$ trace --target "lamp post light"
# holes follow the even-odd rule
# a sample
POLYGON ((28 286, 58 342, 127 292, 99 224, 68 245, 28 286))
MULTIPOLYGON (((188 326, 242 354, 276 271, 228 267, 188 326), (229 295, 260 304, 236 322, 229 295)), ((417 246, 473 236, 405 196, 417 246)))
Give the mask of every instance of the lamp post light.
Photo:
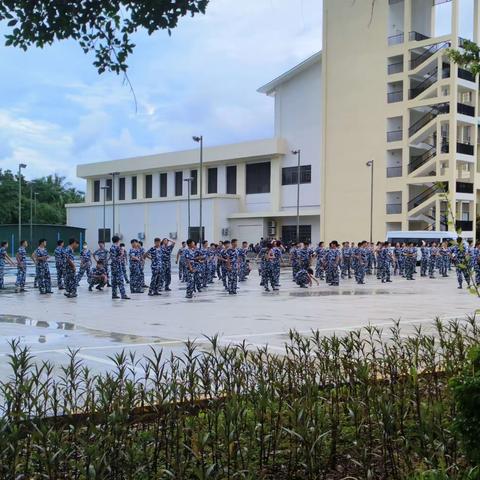
POLYGON ((292 150, 292 154, 297 156, 297 195, 296 214, 297 218, 296 219, 296 238, 297 244, 300 240, 300 170, 301 154, 301 150, 300 149, 296 150, 292 150))
POLYGON ((188 222, 188 230, 187 237, 190 238, 191 221, 190 200, 191 188, 191 184, 194 179, 191 177, 189 177, 184 179, 184 182, 188 183, 187 184, 187 202, 188 222))
POLYGON ((202 206, 203 198, 203 136, 194 136, 192 137, 195 142, 200 144, 200 166, 199 183, 200 181, 199 190, 199 233, 200 245, 203 241, 203 229, 202 225, 203 221, 202 214, 203 213, 202 209, 203 205, 202 206))
POLYGON ((20 163, 18 167, 18 245, 20 245, 21 238, 22 234, 22 226, 21 205, 21 170, 26 168, 27 166, 26 164, 20 163))
POLYGON ((371 169, 370 188, 370 243, 374 242, 373 241, 373 205, 374 183, 374 161, 373 159, 367 162, 366 161, 366 166, 370 168, 371 169))
POLYGON ((102 239, 105 244, 106 239, 105 239, 106 219, 106 194, 108 189, 109 191, 109 187, 107 186, 102 186, 101 188, 103 191, 103 224, 102 239))

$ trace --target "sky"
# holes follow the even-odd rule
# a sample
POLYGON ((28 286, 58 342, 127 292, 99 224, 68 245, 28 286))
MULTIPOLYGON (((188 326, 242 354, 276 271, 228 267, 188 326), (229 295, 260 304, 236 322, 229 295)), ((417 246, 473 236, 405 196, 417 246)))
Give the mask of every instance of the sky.
POLYGON ((211 0, 206 15, 182 19, 170 38, 163 30, 150 37, 143 34, 135 36, 136 47, 129 61, 129 76, 137 95, 138 111, 128 86, 123 84, 122 78, 110 73, 98 75, 92 64, 93 56, 85 55, 74 42, 61 42, 42 50, 32 49, 27 52, 0 45, 0 168, 16 170, 19 163, 26 163, 25 177, 30 179, 55 173, 64 176, 75 186, 83 188, 84 182, 76 178, 76 164, 193 148, 192 135, 203 135, 207 146, 266 138, 273 135, 273 100, 256 92, 259 87, 321 49, 322 33, 322 0, 211 0))

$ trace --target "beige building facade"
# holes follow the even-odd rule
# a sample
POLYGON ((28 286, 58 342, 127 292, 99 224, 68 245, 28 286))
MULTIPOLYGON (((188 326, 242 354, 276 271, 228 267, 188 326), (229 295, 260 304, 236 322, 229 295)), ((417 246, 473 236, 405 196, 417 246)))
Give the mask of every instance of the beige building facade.
POLYGON ((453 230, 455 226, 462 229, 464 237, 475 238, 475 223, 479 182, 477 153, 478 123, 478 79, 449 60, 448 48, 461 48, 464 41, 462 29, 467 31, 467 38, 479 42, 479 0, 391 0, 377 1, 372 14, 371 0, 324 0, 323 51, 323 104, 324 108, 321 204, 321 231, 324 238, 350 239, 356 241, 369 238, 371 207, 371 171, 373 167, 373 239, 381 239, 391 230, 453 230), (465 19, 471 21, 471 28, 465 28, 465 19))

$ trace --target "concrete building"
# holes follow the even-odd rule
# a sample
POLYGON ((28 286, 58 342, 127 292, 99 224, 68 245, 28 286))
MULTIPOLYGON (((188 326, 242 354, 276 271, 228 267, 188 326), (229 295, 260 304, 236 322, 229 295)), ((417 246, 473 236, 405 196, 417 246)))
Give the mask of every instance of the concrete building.
POLYGON ((376 2, 372 16, 371 0, 324 0, 323 51, 323 102, 326 120, 323 124, 323 148, 321 233, 326 238, 350 238, 353 232, 356 241, 369 236, 370 198, 370 171, 365 162, 374 160, 373 217, 373 239, 383 238, 388 230, 432 230, 453 229, 452 215, 466 237, 475 236, 476 206, 479 186, 477 169, 478 81, 471 74, 451 62, 447 53, 449 47, 460 48, 465 36, 479 42, 479 19, 478 0, 388 0, 376 2))
MULTIPOLYGON (((287 242, 296 238, 297 182, 297 157, 291 151, 301 149, 300 238, 315 241, 332 239, 357 241, 370 238, 383 239, 389 230, 442 230, 460 227, 465 237, 474 237, 480 183, 477 157, 479 92, 477 78, 450 61, 447 48, 460 48, 466 37, 478 43, 480 32, 479 0, 387 0, 376 3, 372 12, 372 0, 323 0, 323 50, 261 88, 258 92, 271 96, 275 103, 274 138, 205 149, 203 177, 205 239, 217 240, 233 237, 255 243, 260 237, 276 236, 287 242)), ((142 236, 150 243, 155 235, 170 235, 184 240, 188 235, 188 200, 186 179, 191 178, 191 234, 198 234, 199 217, 198 149, 78 166, 78 176, 87 180, 86 203, 68 206, 68 222, 87 229, 87 238, 91 243, 99 239, 103 218, 103 196, 105 192, 107 228, 112 228, 113 206, 115 202, 115 232, 126 238, 142 236)))
MULTIPOLYGON (((203 214, 204 238, 217 241, 234 237, 254 243, 262 237, 280 237, 287 242, 296 239, 297 209, 297 156, 291 151, 301 149, 300 190, 300 238, 318 242, 320 238, 320 198, 319 194, 321 162, 321 54, 318 53, 258 90, 273 97, 275 102, 275 138, 230 145, 203 148, 203 214)), ((149 245, 155 236, 168 236, 182 240, 199 234, 199 148, 187 151, 79 165, 77 169, 78 176, 86 180, 86 203, 67 205, 67 224, 86 227, 88 243, 94 244, 103 237, 103 218, 105 213, 106 239, 115 231, 126 241, 139 237, 149 245), (113 210, 115 210, 115 224, 112 230, 113 210), (191 230, 188 231, 189 209, 191 230)))

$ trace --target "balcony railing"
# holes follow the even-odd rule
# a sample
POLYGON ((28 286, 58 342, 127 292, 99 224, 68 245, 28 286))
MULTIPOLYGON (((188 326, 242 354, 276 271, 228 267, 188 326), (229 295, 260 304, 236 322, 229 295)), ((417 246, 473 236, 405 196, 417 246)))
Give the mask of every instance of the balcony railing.
POLYGON ((459 103, 457 105, 457 111, 459 114, 463 114, 468 116, 475 117, 475 109, 473 106, 465 104, 459 103))
POLYGON ((387 68, 388 72, 389 75, 398 73, 402 73, 404 71, 404 67, 403 60, 402 62, 398 62, 390 64, 389 64, 387 68))
POLYGON ((456 221, 456 230, 469 231, 473 231, 473 221, 456 221))
POLYGON ((397 203, 393 204, 386 204, 386 213, 389 214, 398 214, 402 213, 402 204, 400 203, 397 203))
POLYGON ((456 182, 456 192, 459 193, 473 194, 474 188, 474 187, 473 183, 463 182, 456 182))
POLYGON ((410 69, 415 69, 440 50, 445 49, 450 47, 450 42, 446 41, 432 45, 426 50, 421 54, 417 56, 412 58, 410 62, 410 69))
POLYGON ((470 71, 460 68, 458 70, 458 76, 461 80, 462 79, 475 83, 475 77, 470 71))
POLYGON ((387 178, 401 177, 402 175, 402 167, 400 166, 396 166, 398 167, 387 167, 387 178))
POLYGON ((388 37, 388 45, 390 46, 404 43, 404 33, 399 33, 401 34, 398 34, 391 36, 388 37))
POLYGON ((395 130, 397 131, 393 131, 387 132, 387 142, 390 142, 401 141, 403 137, 403 130, 395 130))
POLYGON ((417 195, 408 202, 408 209, 409 211, 415 208, 428 200, 436 194, 441 193, 439 194, 448 192, 448 181, 443 184, 435 184, 417 195))
POLYGON ((409 40, 412 41, 420 41, 431 38, 428 36, 415 31, 411 31, 409 34, 409 40))
POLYGON ((391 92, 387 94, 387 102, 390 103, 395 103, 403 101, 403 90, 401 90, 397 91, 391 92))
POLYGON ((474 146, 470 144, 461 143, 457 143, 457 153, 461 154, 470 155, 474 155, 474 146))

